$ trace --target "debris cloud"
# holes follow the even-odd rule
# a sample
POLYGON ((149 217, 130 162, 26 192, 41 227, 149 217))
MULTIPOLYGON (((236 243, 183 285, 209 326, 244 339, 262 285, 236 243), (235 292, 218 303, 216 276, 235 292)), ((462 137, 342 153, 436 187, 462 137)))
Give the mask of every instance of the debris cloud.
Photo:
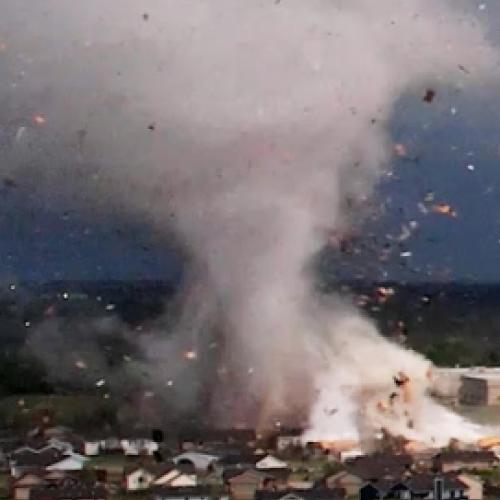
MULTIPOLYGON (((171 336, 146 342, 143 347, 150 360, 149 370, 170 398, 182 374, 184 396, 195 406, 206 384, 213 385, 213 416, 265 426, 304 413, 310 417, 310 436, 326 439, 361 437, 382 428, 419 439, 464 432, 447 423, 453 417, 426 399, 428 361, 380 337, 371 323, 340 300, 324 300, 315 289, 310 260, 328 241, 328 235, 345 233, 392 155, 406 156, 404 145, 394 148, 386 126, 398 98, 407 91, 430 107, 441 86, 472 86, 486 77, 496 58, 479 25, 451 1, 437 0, 322 0, 271 2, 256 0, 149 0, 145 2, 88 0, 84 2, 13 0, 3 2, 0 35, 5 42, 2 97, 15 103, 9 113, 34 117, 36 131, 23 124, 23 132, 4 155, 4 178, 36 177, 36 189, 55 199, 79 200, 96 214, 111 210, 139 218, 180 243, 192 269, 185 287, 185 311, 171 336), (393 381, 401 371, 411 379, 412 397, 402 395, 403 414, 385 398, 398 390, 393 381), (209 363, 218 365, 213 379, 204 377, 204 354, 215 339, 221 339, 222 358, 209 363)), ((392 295, 385 290, 379 294, 384 299, 392 295)))

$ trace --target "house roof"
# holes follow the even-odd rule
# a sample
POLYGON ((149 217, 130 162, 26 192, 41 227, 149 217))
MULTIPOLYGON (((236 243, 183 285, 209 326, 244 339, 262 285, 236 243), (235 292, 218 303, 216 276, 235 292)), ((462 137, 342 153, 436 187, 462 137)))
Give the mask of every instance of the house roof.
POLYGON ((212 490, 210 486, 202 485, 197 486, 183 487, 168 487, 160 486, 154 487, 151 491, 155 494, 160 496, 164 498, 187 498, 189 497, 212 496, 212 490))
POLYGON ((29 500, 63 500, 69 498, 73 500, 88 500, 93 499, 97 500, 106 498, 107 494, 103 485, 90 485, 82 483, 72 485, 54 485, 31 488, 29 496, 29 500))
POLYGON ((23 467, 45 467, 61 461, 66 458, 64 454, 55 448, 47 447, 39 451, 26 449, 18 452, 13 455, 12 459, 16 466, 23 467))
POLYGON ((152 470, 154 466, 149 466, 138 464, 134 465, 131 465, 124 467, 123 471, 123 475, 126 476, 130 475, 136 472, 141 470, 148 473, 149 474, 156 477, 156 473, 152 470))
POLYGON ((468 486, 459 480, 456 476, 448 474, 437 476, 430 474, 415 474, 407 478, 389 479, 391 478, 381 478, 375 481, 372 481, 364 485, 362 488, 374 488, 384 494, 390 491, 394 491, 404 489, 408 489, 415 493, 422 493, 434 490, 434 481, 439 478, 443 480, 443 485, 446 490, 459 489, 464 489, 468 486))
POLYGON ((224 455, 217 460, 217 464, 223 466, 246 465, 252 466, 266 456, 262 454, 255 455, 257 454, 243 453, 229 453, 224 455))
POLYGON ((287 463, 271 455, 267 455, 256 462, 255 461, 255 465, 257 469, 284 469, 288 467, 287 463))
POLYGON ((18 477, 13 479, 12 483, 14 487, 29 485, 38 484, 42 484, 46 482, 44 475, 45 470, 39 469, 41 470, 36 470, 24 473, 18 477))
POLYGON ((240 475, 244 472, 249 469, 248 467, 242 468, 243 467, 233 466, 235 467, 230 467, 225 469, 222 474, 222 478, 224 483, 226 483, 232 479, 232 478, 240 475))
POLYGON ((434 456, 435 460, 441 463, 445 462, 449 463, 450 462, 476 462, 480 461, 497 462, 498 460, 494 452, 486 450, 476 450, 478 451, 470 450, 454 451, 442 452, 434 456))
POLYGON ((259 470, 257 471, 262 473, 267 477, 278 480, 287 480, 291 473, 291 469, 287 467, 284 468, 279 468, 261 469, 257 469, 259 470))
POLYGON ((387 477, 390 478, 397 478, 410 469, 413 463, 413 459, 410 455, 400 454, 389 454, 381 453, 372 455, 356 457, 345 462, 346 468, 348 472, 359 477, 364 480, 369 480, 387 477))
POLYGON ((434 489, 434 482, 437 478, 441 478, 443 480, 445 489, 462 489, 466 487, 466 485, 460 481, 457 477, 453 475, 449 475, 435 476, 431 474, 416 474, 405 480, 405 484, 409 487, 408 488, 414 492, 424 491, 428 491, 434 489))
POLYGON ((255 493, 255 500, 277 500, 289 497, 290 498, 298 498, 306 500, 326 500, 334 498, 342 499, 346 497, 346 491, 342 488, 315 488, 311 489, 291 489, 274 491, 264 490, 257 490, 255 493))
POLYGON ((195 452, 185 452, 173 458, 172 461, 177 464, 180 462, 183 463, 189 462, 193 464, 196 469, 201 470, 205 470, 214 462, 219 458, 214 455, 207 454, 195 452))
POLYGON ((63 500, 69 498, 73 500, 86 499, 90 500, 95 499, 104 499, 107 495, 104 486, 98 483, 85 481, 72 477, 68 476, 50 484, 32 488, 30 492, 29 500, 63 500))
POLYGON ((240 483, 254 482, 258 483, 267 479, 272 479, 272 476, 263 472, 252 469, 246 469, 228 479, 229 484, 232 485, 240 483))

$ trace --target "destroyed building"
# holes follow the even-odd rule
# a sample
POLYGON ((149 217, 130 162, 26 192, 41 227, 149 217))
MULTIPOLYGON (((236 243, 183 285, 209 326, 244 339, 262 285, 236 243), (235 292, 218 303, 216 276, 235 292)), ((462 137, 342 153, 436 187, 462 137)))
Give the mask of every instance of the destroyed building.
POLYGON ((500 405, 500 372, 497 371, 493 372, 483 372, 471 373, 466 375, 462 375, 462 382, 459 393, 459 399, 461 404, 474 405, 500 405))

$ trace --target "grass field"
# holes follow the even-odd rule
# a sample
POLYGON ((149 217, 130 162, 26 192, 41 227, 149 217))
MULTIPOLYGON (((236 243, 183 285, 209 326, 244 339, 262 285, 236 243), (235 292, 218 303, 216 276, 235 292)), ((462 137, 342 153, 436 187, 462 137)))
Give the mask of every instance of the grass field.
POLYGON ((110 408, 111 404, 98 395, 88 395, 84 394, 72 395, 47 395, 33 394, 29 395, 10 396, 0 399, 0 420, 4 426, 24 427, 33 425, 40 410, 47 409, 53 413, 54 421, 57 425, 77 426, 86 421, 90 421, 97 412, 105 408, 110 408))
POLYGON ((479 424, 487 425, 495 427, 499 426, 499 434, 500 432, 500 406, 460 406, 451 408, 458 413, 462 415, 468 419, 479 424))
POLYGON ((0 498, 8 498, 9 496, 9 479, 7 474, 5 473, 0 473, 0 498))

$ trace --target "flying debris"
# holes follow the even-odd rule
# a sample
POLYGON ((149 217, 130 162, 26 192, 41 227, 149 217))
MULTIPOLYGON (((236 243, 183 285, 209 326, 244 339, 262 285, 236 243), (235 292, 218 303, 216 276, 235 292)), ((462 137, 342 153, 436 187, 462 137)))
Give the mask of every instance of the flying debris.
POLYGON ((338 410, 337 408, 334 408, 330 409, 325 409, 324 412, 327 416, 332 416, 338 412, 338 410))
POLYGON ((400 371, 397 376, 393 377, 394 382, 397 387, 402 387, 406 385, 410 380, 409 378, 404 372, 400 371))
POLYGON ((193 350, 189 350, 191 351, 186 351, 184 354, 184 358, 187 360, 196 360, 198 356, 197 357, 197 352, 193 350))
POLYGON ((33 122, 37 125, 43 125, 46 123, 46 119, 43 115, 39 114, 35 114, 33 117, 33 122))
POLYGON ((405 146, 404 145, 400 143, 396 143, 395 145, 394 143, 393 150, 395 155, 400 157, 404 157, 407 155, 407 151, 405 146))
POLYGON ((433 212, 439 214, 446 215, 455 218, 457 217, 457 212, 448 204, 444 203, 440 203, 438 204, 433 206, 433 212))
POLYGON ((389 410, 389 408, 387 404, 383 401, 378 401, 376 406, 378 411, 382 413, 383 413, 389 410))
POLYGON ((75 363, 75 367, 79 369, 87 369, 88 367, 85 361, 81 360, 77 360, 75 363))
POLYGON ((422 99, 424 102, 431 103, 434 99, 436 95, 436 91, 432 89, 428 88, 430 89, 426 89, 425 93, 422 99))
POLYGON ((22 126, 18 128, 18 129, 15 136, 15 142, 18 143, 21 141, 27 129, 27 127, 26 126, 22 126))
POLYGON ((106 382, 105 379, 101 379, 99 380, 94 384, 98 387, 100 387, 104 386, 106 382))
POLYGON ((395 294, 395 291, 393 287, 387 287, 381 286, 376 289, 376 290, 378 298, 378 302, 380 303, 384 303, 391 297, 395 294))

